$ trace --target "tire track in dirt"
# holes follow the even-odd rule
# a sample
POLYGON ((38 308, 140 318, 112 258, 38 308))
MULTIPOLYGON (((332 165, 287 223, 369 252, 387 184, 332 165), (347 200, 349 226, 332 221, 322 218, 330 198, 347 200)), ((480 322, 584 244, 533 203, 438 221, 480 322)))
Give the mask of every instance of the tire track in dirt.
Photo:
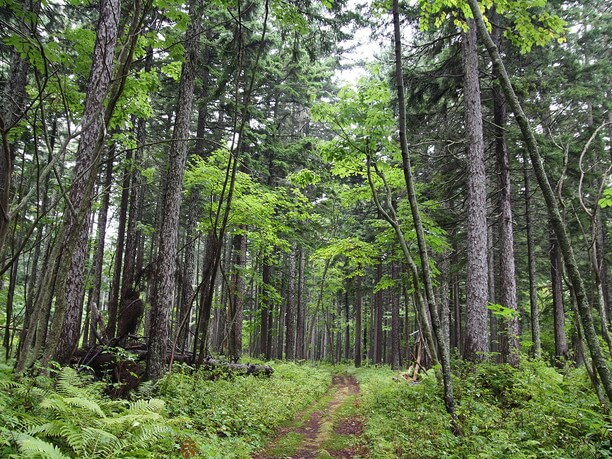
MULTIPOLYGON (((335 415, 339 407, 350 397, 359 396, 359 386, 355 378, 347 375, 335 375, 332 381, 332 385, 328 394, 333 398, 322 408, 314 411, 309 418, 297 427, 288 427, 281 429, 274 441, 262 452, 257 455, 252 459, 295 459, 338 458, 350 458, 365 457, 365 453, 361 448, 351 447, 333 451, 326 451, 323 447, 324 443, 335 435, 359 437, 363 430, 363 421, 357 416, 350 416, 336 421, 335 415), (292 455, 275 455, 274 450, 281 440, 291 434, 299 435, 302 439, 292 455)), ((295 418, 299 421, 304 415, 295 418)))

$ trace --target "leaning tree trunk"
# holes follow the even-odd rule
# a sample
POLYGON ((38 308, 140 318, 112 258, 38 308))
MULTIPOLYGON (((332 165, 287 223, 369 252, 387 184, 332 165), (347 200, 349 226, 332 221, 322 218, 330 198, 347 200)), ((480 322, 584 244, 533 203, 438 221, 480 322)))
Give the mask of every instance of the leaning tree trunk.
POLYGON ((398 124, 404 176, 406 184, 414 227, 416 232, 426 297, 430 313, 441 365, 444 390, 444 399, 445 407, 450 416, 453 429, 456 434, 460 433, 455 412, 455 403, 452 386, 450 360, 450 355, 441 325, 436 305, 430 269, 428 252, 414 185, 406 135, 406 107, 402 67, 402 50, 398 0, 393 0, 394 43, 395 47, 395 74, 398 98, 399 110, 398 124))
POLYGON ((51 256, 52 263, 59 263, 59 268, 55 288, 57 292, 54 317, 42 362, 44 368, 52 359, 62 364, 68 363, 78 343, 84 284, 84 272, 90 221, 89 217, 93 190, 105 133, 105 102, 110 91, 114 55, 119 30, 120 0, 103 0, 100 5, 100 15, 92 59, 90 78, 86 95, 84 112, 82 122, 83 129, 77 151, 74 177, 69 196, 68 211, 51 256))
POLYGON ((574 289, 577 305, 589 351, 595 367, 603 385, 608 399, 612 402, 612 373, 598 339, 586 290, 576 260, 573 249, 560 212, 558 203, 547 176, 534 133, 517 97, 498 50, 489 34, 477 0, 468 0, 470 8, 476 20, 477 26, 495 68, 498 73, 502 87, 519 126, 535 172, 537 180, 544 197, 555 234, 562 252, 570 283, 574 289))
POLYGON ((467 143, 468 175, 467 256, 468 260, 467 301, 467 318, 465 334, 465 345, 464 358, 473 361, 480 361, 486 358, 489 347, 487 296, 487 255, 486 184, 485 161, 479 77, 476 29, 473 20, 468 20, 469 30, 463 34, 462 46, 464 75, 465 134, 467 143))
POLYGON ((189 137, 190 119, 199 59, 200 37, 203 26, 202 20, 203 0, 190 0, 189 7, 190 24, 186 32, 185 47, 185 60, 182 66, 177 104, 176 117, 171 146, 168 153, 168 163, 164 173, 166 177, 166 190, 161 208, 163 215, 159 232, 160 233, 153 290, 146 377, 150 380, 157 380, 164 374, 169 342, 169 319, 174 299, 176 283, 176 264, 178 232, 182 192, 183 177, 187 158, 187 143, 183 140, 189 137))

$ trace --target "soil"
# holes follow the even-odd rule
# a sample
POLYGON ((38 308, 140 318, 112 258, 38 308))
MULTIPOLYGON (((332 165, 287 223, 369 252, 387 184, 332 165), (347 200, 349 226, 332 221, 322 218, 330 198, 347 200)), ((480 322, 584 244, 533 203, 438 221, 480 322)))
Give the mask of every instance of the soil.
MULTIPOLYGON (((296 427, 286 427, 281 429, 276 438, 265 451, 257 455, 252 459, 295 459, 338 458, 352 458, 365 457, 366 453, 363 449, 357 446, 333 451, 327 451, 323 449, 324 442, 336 435, 359 437, 363 431, 363 420, 357 416, 351 416, 337 420, 334 416, 337 410, 349 396, 359 396, 359 386, 354 376, 336 375, 333 379, 331 388, 328 394, 332 397, 325 407, 313 412, 308 419, 296 427), (293 454, 289 456, 276 456, 271 454, 281 439, 291 433, 299 435, 303 438, 293 454)), ((303 415, 298 415, 297 420, 302 419, 303 415)), ((359 403, 358 397, 354 403, 359 403)))

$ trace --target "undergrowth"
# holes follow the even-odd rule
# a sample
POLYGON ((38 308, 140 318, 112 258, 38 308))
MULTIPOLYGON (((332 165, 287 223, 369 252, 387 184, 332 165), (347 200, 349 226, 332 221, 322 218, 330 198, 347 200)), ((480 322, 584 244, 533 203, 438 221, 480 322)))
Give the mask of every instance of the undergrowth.
POLYGON ((268 378, 216 376, 210 381, 210 374, 191 371, 184 366, 154 385, 144 385, 134 400, 112 400, 105 395, 105 386, 80 375, 70 368, 57 369, 49 376, 15 378, 9 366, 0 366, 0 457, 5 458, 229 458, 247 458, 254 449, 260 447, 278 426, 325 392, 331 379, 331 370, 277 362, 274 374, 268 378))
POLYGON ((611 442, 612 428, 610 420, 605 417, 583 371, 573 370, 564 376, 541 361, 524 361, 520 369, 494 364, 464 365, 456 370, 454 384, 458 416, 464 431, 464 437, 454 437, 449 426, 449 418, 444 409, 439 386, 432 372, 415 384, 406 381, 388 369, 359 369, 354 372, 362 385, 363 402, 362 407, 366 419, 365 440, 373 458, 441 458, 534 459, 538 458, 573 459, 612 458, 611 442))

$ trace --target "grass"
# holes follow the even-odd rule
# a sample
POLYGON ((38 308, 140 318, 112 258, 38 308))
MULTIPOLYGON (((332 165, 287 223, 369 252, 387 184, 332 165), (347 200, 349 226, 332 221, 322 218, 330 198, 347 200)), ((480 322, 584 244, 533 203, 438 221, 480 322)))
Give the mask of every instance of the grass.
POLYGON ((289 432, 281 438, 271 451, 271 455, 277 457, 289 457, 293 456, 304 439, 304 435, 293 432, 289 432))

